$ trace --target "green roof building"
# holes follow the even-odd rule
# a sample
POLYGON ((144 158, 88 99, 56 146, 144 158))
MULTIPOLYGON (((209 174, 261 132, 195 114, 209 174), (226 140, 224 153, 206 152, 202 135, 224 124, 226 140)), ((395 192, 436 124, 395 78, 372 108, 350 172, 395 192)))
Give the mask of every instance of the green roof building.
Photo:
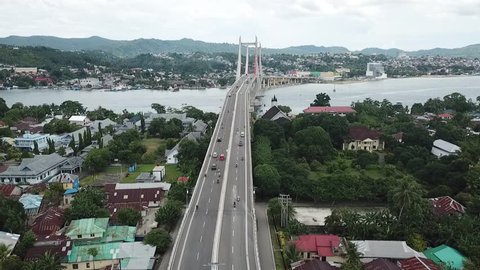
POLYGON ((89 218, 87 219, 73 220, 67 230, 65 234, 67 236, 72 240, 83 239, 102 238, 107 230, 109 218, 89 218))
POLYGON ((463 269, 464 261, 467 259, 460 252, 453 248, 446 245, 442 245, 434 248, 431 248, 423 252, 425 256, 433 261, 440 266, 447 266, 459 270, 463 269))

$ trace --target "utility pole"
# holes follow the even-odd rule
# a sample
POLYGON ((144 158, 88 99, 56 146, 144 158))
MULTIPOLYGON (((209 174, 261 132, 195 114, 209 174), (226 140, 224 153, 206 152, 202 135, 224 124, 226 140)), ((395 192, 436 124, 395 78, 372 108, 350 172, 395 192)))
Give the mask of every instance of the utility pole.
POLYGON ((279 199, 281 206, 281 227, 285 227, 288 226, 289 216, 289 204, 291 204, 291 200, 290 195, 286 194, 281 194, 279 195, 279 199))

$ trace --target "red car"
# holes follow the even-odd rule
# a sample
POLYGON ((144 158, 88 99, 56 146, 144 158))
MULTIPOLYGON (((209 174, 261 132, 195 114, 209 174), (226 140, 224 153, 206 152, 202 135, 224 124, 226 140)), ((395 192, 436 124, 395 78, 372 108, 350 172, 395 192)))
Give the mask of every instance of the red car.
POLYGON ((219 159, 221 161, 225 160, 225 158, 224 154, 220 154, 219 159))

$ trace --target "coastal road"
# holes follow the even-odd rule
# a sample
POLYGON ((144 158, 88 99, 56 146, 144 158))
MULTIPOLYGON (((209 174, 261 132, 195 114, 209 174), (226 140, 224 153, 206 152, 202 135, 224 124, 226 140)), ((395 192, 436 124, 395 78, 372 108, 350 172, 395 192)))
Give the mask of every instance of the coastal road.
POLYGON ((260 269, 257 250, 255 212, 253 202, 253 191, 250 140, 249 111, 249 93, 251 89, 253 77, 249 76, 243 76, 235 82, 229 91, 215 129, 192 197, 181 224, 172 252, 169 263, 169 269, 175 270, 186 269, 243 269, 247 270, 260 269))

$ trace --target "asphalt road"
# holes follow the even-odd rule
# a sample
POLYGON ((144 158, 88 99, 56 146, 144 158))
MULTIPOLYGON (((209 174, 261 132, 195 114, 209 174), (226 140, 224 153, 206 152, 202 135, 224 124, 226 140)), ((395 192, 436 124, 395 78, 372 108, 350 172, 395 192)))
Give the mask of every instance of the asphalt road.
POLYGON ((249 93, 251 85, 251 77, 243 76, 234 84, 229 92, 212 137, 203 166, 189 205, 185 214, 173 248, 169 263, 169 269, 175 270, 186 269, 243 269, 247 270, 260 269, 257 250, 255 215, 253 200, 253 190, 251 161, 249 115, 249 93), (216 164, 216 170, 211 167, 216 164))

